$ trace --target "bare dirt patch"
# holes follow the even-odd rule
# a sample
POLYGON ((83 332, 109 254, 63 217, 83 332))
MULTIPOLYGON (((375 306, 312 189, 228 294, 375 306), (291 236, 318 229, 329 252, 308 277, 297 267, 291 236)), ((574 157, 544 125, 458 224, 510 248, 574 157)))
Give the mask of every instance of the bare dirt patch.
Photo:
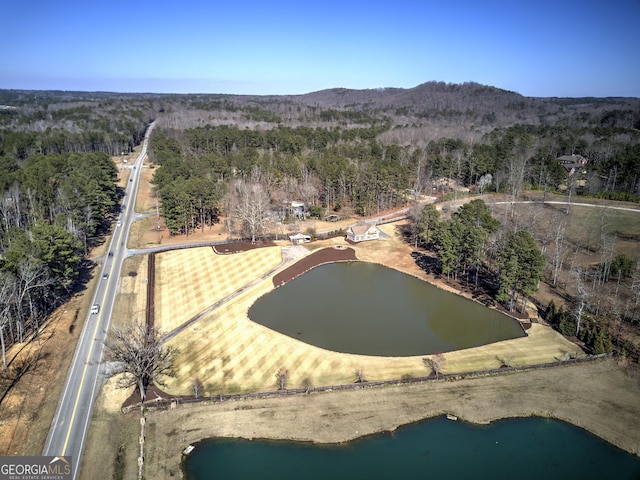
MULTIPOLYGON (((115 388, 116 378, 108 381, 102 389, 95 406, 86 442, 85 451, 80 469, 82 475, 78 478, 95 479, 136 479, 138 474, 137 459, 140 450, 139 437, 140 432, 139 411, 133 412, 129 415, 122 415, 119 408, 113 407, 122 403, 129 392, 124 390, 115 388)), ((149 475, 145 478, 154 478, 149 475)))
POLYGON ((19 365, 26 367, 20 377, 2 400, 0 411, 0 455, 40 455, 46 439, 65 380, 67 371, 72 358, 77 340, 82 329, 89 308, 90 296, 77 295, 54 312, 42 329, 38 338, 27 343, 14 345, 7 353, 10 373, 19 365))
POLYGON ((136 200, 135 209, 136 212, 145 214, 159 212, 159 200, 154 191, 154 186, 151 182, 156 171, 157 167, 150 164, 148 157, 143 162, 140 173, 140 178, 136 200))

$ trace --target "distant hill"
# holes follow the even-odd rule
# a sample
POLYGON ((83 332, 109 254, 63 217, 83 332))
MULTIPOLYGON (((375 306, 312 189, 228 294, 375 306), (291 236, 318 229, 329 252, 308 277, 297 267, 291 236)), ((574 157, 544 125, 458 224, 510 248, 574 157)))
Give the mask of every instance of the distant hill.
MULTIPOLYGON (((0 90, 0 105, 20 106, 30 113, 43 107, 50 113, 53 109, 67 108, 76 101, 86 105, 115 106, 121 104, 155 112, 173 111, 176 117, 187 118, 195 125, 200 121, 219 123, 241 123, 245 121, 266 124, 319 124, 337 122, 349 124, 364 124, 383 121, 398 125, 448 126, 489 129, 517 124, 580 127, 607 127, 640 129, 640 99, 623 97, 549 98, 529 97, 513 92, 472 82, 457 84, 432 81, 410 88, 349 89, 335 88, 297 95, 157 94, 143 93, 75 92, 0 90)), ((18 112, 5 112, 5 117, 15 116, 18 112)))
POLYGON ((497 126, 514 123, 551 124, 569 124, 573 126, 599 126, 630 128, 640 128, 640 99, 619 97, 597 98, 550 98, 528 97, 509 91, 476 83, 453 84, 441 82, 428 82, 409 89, 393 88, 358 90, 339 88, 319 91, 297 96, 285 97, 295 103, 324 108, 372 111, 376 110, 391 111, 398 115, 427 118, 440 117, 462 117, 497 126))

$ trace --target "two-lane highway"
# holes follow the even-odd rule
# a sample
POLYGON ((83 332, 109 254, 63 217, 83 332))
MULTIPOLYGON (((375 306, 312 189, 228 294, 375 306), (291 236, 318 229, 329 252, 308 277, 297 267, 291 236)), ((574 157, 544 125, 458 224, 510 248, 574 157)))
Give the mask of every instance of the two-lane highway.
POLYGON ((93 305, 99 305, 98 313, 89 313, 79 339, 58 406, 43 451, 43 455, 61 456, 68 455, 72 456, 73 479, 78 478, 80 461, 98 387, 104 344, 109 328, 114 301, 117 294, 122 263, 127 254, 126 241, 130 225, 135 215, 134 208, 142 164, 146 155, 149 137, 154 125, 153 122, 147 130, 141 151, 132 167, 129 181, 125 189, 124 205, 113 232, 93 299, 93 305))

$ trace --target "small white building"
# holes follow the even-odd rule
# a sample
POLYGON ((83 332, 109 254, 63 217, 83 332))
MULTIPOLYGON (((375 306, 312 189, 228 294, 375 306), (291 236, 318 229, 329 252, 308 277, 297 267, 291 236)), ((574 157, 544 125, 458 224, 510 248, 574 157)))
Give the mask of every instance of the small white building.
POLYGON ((302 243, 306 243, 311 241, 311 237, 308 235, 306 235, 299 233, 296 234, 288 237, 293 245, 297 245, 302 243))
POLYGON ((374 224, 369 224, 361 222, 348 228, 347 233, 347 239, 353 242, 358 242, 370 240, 374 240, 379 238, 379 231, 374 224))
POLYGON ((304 218, 306 213, 305 205, 304 202, 296 201, 291 201, 290 204, 290 211, 292 216, 296 218, 304 218))

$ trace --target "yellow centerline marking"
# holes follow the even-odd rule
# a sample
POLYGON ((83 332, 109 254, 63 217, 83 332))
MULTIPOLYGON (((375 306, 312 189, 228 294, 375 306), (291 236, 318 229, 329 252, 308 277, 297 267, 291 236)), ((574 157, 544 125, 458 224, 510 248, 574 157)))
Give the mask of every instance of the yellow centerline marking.
MULTIPOLYGON (((96 335, 100 324, 100 319, 103 311, 102 307, 105 301, 108 289, 108 284, 105 288, 100 305, 100 312, 96 318, 96 322, 90 348, 86 360, 77 393, 68 428, 63 446, 61 455, 64 455, 66 451, 79 402, 89 363, 95 342, 96 335)), ((120 229, 117 240, 113 249, 116 249, 124 231, 124 224, 120 227, 115 227, 120 229)), ((112 263, 109 273, 108 281, 111 281, 112 273, 114 268, 115 262, 112 263)), ((107 262, 108 260, 108 254, 111 249, 107 253, 107 262)))

